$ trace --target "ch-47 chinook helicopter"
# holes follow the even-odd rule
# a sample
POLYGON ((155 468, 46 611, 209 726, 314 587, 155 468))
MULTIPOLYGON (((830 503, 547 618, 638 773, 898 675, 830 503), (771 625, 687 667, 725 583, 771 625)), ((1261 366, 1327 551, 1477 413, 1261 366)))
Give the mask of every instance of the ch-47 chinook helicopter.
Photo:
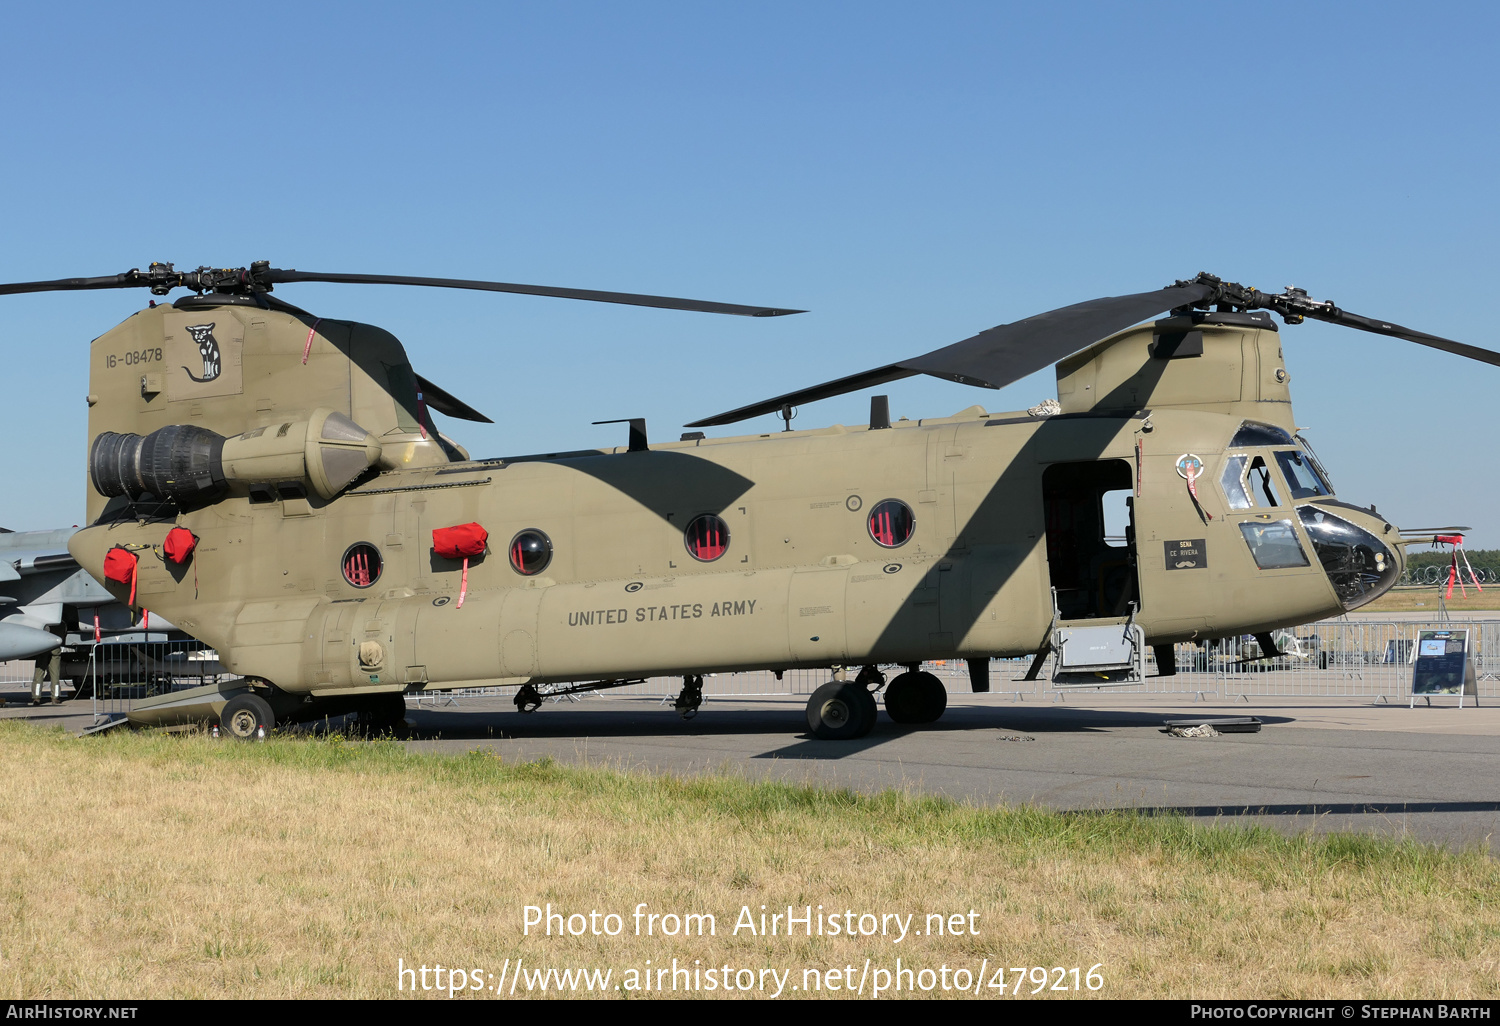
POLYGON ((485 418, 414 373, 401 343, 375 326, 314 316, 269 295, 274 286, 301 281, 425 284, 764 317, 795 311, 473 281, 296 272, 258 263, 247 269, 176 271, 164 263, 114 276, 0 286, 0 293, 143 286, 160 296, 182 286, 195 294, 138 312, 91 343, 87 527, 71 537, 70 552, 122 602, 158 612, 207 643, 242 681, 137 702, 134 722, 216 718, 241 738, 278 723, 358 710, 379 725, 400 723, 404 692, 514 683, 523 712, 550 695, 618 686, 650 676, 681 675, 680 712, 697 709, 705 672, 862 666, 854 680, 839 674, 809 699, 808 726, 820 738, 858 738, 875 723, 877 691, 896 722, 932 722, 947 705, 942 682, 919 669, 925 659, 967 659, 973 690, 987 691, 990 657, 1035 654, 1075 647, 1070 666, 1118 681, 1118 653, 1089 664, 1089 650, 1155 647, 1159 672, 1171 674, 1174 642, 1255 633, 1273 653, 1269 631, 1354 609, 1389 589, 1405 565, 1400 532, 1374 511, 1335 498, 1327 475, 1296 431, 1275 311, 1289 324, 1310 317, 1388 335, 1500 366, 1500 354, 1346 312, 1294 288, 1272 295, 1202 274, 1158 291, 1092 300, 993 328, 948 347, 688 424, 719 426, 919 373, 996 389, 1056 362, 1059 398, 1030 411, 890 422, 884 397, 873 397, 870 424, 649 444, 643 421, 631 421, 626 447, 476 461, 434 428, 428 408, 461 418, 485 418), (1106 536, 1104 502, 1128 498, 1124 538, 1106 536), (880 665, 906 667, 887 683, 880 665))

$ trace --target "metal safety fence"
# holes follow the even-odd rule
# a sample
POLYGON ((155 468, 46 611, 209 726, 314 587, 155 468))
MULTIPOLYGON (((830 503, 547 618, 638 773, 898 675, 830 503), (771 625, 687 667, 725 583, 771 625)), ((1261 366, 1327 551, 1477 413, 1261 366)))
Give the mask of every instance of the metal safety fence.
MULTIPOLYGON (((1036 680, 1025 680, 1031 658, 993 659, 990 664, 991 698, 1015 701, 1068 701, 1070 692, 1081 700, 1096 694, 1174 695, 1223 701, 1252 700, 1258 697, 1320 697, 1394 701, 1410 696, 1418 637, 1421 630, 1468 630, 1479 698, 1500 698, 1500 620, 1390 621, 1338 619, 1272 632, 1278 655, 1270 656, 1249 636, 1175 645, 1176 674, 1160 677, 1153 653, 1146 654, 1146 679, 1138 684, 1094 687, 1055 684, 1049 679, 1050 661, 1036 680)), ((63 664, 79 698, 90 697, 96 721, 126 714, 137 699, 233 679, 219 663, 215 652, 199 642, 144 635, 103 642, 63 664)), ((807 696, 831 678, 827 668, 704 675, 703 691, 705 698, 740 699, 807 696)), ((594 695, 672 702, 682 687, 681 677, 658 677, 619 688, 548 698, 558 702, 586 701, 594 695)), ((467 698, 515 696, 512 686, 408 694, 408 704, 441 708, 464 704, 467 698)), ((970 692, 969 669, 963 660, 924 662, 923 669, 938 676, 952 695, 970 692)), ((33 664, 27 660, 0 664, 0 684, 30 687, 33 664)), ((885 667, 888 677, 900 668, 885 667)))
MULTIPOLYGON (((1174 645, 1176 674, 1160 677, 1153 651, 1146 654, 1146 679, 1137 685, 1052 685, 1049 660, 1036 680, 1024 680, 1032 658, 993 659, 990 663, 990 696, 1010 700, 1067 701, 1069 695, 1121 694, 1191 696, 1196 700, 1249 701, 1257 697, 1321 697, 1392 701, 1410 696, 1417 639, 1421 630, 1468 630, 1480 697, 1500 697, 1500 620, 1434 621, 1377 621, 1338 619, 1272 632, 1279 655, 1268 656, 1252 636, 1174 645)), ((831 678, 825 668, 704 675, 704 698, 736 699, 806 696, 831 678)), ((680 677, 658 677, 624 687, 548 698, 556 702, 581 702, 598 695, 672 702, 683 685, 680 677)), ((927 661, 921 668, 938 676, 953 695, 970 692, 968 667, 963 660, 927 661)), ((408 695, 408 702, 437 706, 454 705, 466 697, 515 695, 516 687, 495 687, 443 694, 408 695)), ((887 676, 900 669, 886 667, 887 676)))
POLYGON ((235 679, 222 668, 215 650, 193 639, 169 640, 164 634, 134 637, 123 637, 91 646, 76 682, 79 696, 90 695, 95 722, 126 715, 136 700, 235 679))
POLYGON ((25 682, 28 686, 33 678, 34 663, 30 660, 12 660, 10 661, 0 662, 0 685, 15 685, 25 682))

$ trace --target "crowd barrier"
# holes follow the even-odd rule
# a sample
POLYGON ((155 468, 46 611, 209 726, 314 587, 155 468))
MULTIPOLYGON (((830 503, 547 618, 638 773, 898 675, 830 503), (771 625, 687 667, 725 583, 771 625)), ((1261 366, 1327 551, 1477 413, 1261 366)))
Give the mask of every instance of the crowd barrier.
MULTIPOLYGON (((1253 637, 1242 637, 1175 646, 1177 673, 1160 677, 1152 653, 1147 653, 1145 681, 1137 684, 1094 688, 1052 684, 1047 663, 1036 680, 1024 680, 1031 658, 993 659, 990 667, 991 697, 1013 701, 1067 701, 1070 693, 1082 700, 1092 694, 1192 695, 1195 699, 1249 702, 1261 697, 1322 697, 1394 702, 1410 697, 1416 641, 1421 630, 1468 630, 1479 699, 1500 697, 1500 620, 1390 621, 1338 619, 1272 633, 1279 654, 1268 657, 1253 637)), ((170 641, 155 635, 95 645, 78 686, 78 697, 90 697, 96 721, 126 714, 137 699, 231 679, 218 663, 216 653, 196 641, 170 641)), ((806 696, 831 678, 824 668, 705 675, 702 688, 706 699, 806 696)), ((436 708, 453 707, 478 696, 514 696, 516 687, 494 687, 407 695, 408 703, 436 708)), ((672 702, 682 687, 681 677, 659 677, 597 694, 672 702)), ((969 669, 963 660, 925 662, 922 668, 937 675, 954 695, 970 693, 969 669)), ((0 685, 30 686, 32 662, 0 663, 0 685)), ((579 702, 595 692, 547 697, 553 702, 579 702)), ((888 677, 900 668, 885 667, 888 677)))
MULTIPOLYGON (((1410 697, 1417 638, 1421 630, 1469 630, 1480 697, 1500 697, 1500 620, 1380 621, 1339 619, 1272 632, 1279 654, 1269 658, 1250 636, 1175 646, 1176 674, 1159 677, 1153 652, 1146 655, 1146 679, 1139 684, 1093 688, 1074 685, 1052 686, 1047 662, 1037 680, 1024 680, 1032 658, 991 659, 990 695, 1008 700, 1067 701, 1067 696, 1115 692, 1127 694, 1191 695, 1196 700, 1251 700, 1257 697, 1326 697, 1364 699, 1370 702, 1404 700, 1410 697)), ((808 695, 831 678, 828 669, 788 670, 779 676, 769 671, 704 676, 704 698, 745 698, 808 695)), ((671 702, 683 686, 680 678, 661 677, 601 693, 671 702)), ((970 692, 969 671, 963 660, 925 662, 922 668, 937 675, 952 694, 970 692)), ((515 687, 458 692, 449 698, 408 696, 410 701, 441 704, 476 695, 514 695, 515 687)), ((583 701, 584 695, 558 696, 551 701, 583 701)), ((900 668, 885 667, 888 677, 900 668)))

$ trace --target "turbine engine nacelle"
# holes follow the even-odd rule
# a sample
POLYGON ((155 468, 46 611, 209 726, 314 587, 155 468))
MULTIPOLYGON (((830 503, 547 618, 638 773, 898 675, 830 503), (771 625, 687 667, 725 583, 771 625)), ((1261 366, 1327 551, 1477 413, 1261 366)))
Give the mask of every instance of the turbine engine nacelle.
POLYGON ((317 408, 309 419, 256 428, 227 439, 207 428, 191 425, 168 425, 143 437, 132 433, 102 432, 91 446, 89 466, 93 486, 101 495, 137 500, 147 495, 186 504, 214 499, 236 485, 301 483, 324 500, 332 499, 380 460, 382 449, 379 439, 344 415, 327 408, 317 408))

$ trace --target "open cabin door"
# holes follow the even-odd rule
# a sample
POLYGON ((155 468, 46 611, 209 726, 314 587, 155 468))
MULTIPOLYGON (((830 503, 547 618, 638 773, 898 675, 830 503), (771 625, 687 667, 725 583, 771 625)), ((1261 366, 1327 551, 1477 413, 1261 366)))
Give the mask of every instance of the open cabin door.
POLYGON ((1126 461, 1115 459, 1090 462, 1051 464, 1043 473, 1043 495, 1050 583, 1056 590, 1060 617, 1063 621, 1128 617, 1131 602, 1141 605, 1135 543, 1132 466, 1126 461))

